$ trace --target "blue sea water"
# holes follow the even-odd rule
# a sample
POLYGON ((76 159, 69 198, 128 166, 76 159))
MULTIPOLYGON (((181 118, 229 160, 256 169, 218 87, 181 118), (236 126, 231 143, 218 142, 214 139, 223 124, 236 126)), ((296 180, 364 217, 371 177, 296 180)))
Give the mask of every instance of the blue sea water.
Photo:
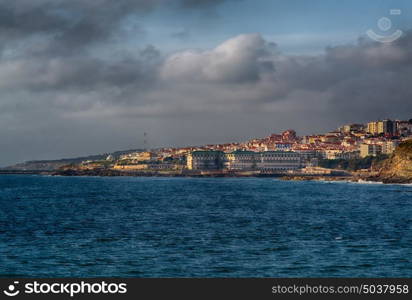
POLYGON ((131 177, 58 177, 19 175, 0 175, 0 276, 43 277, 94 277, 105 276, 130 277, 410 277, 412 273, 412 186, 368 184, 282 181, 266 178, 153 178, 131 177))

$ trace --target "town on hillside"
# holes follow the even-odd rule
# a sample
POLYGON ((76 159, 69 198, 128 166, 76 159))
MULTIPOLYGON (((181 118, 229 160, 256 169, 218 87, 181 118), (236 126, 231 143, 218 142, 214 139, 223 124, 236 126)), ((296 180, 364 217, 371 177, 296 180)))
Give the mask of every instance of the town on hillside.
POLYGON ((251 172, 263 174, 300 172, 325 174, 331 170, 323 167, 327 161, 346 160, 360 160, 375 157, 386 157, 393 153, 396 148, 401 142, 412 138, 412 120, 405 121, 384 119, 363 124, 349 124, 342 126, 336 130, 322 134, 303 136, 298 136, 295 131, 291 129, 278 134, 272 134, 268 137, 251 139, 245 142, 237 143, 213 144, 209 145, 177 148, 161 148, 134 152, 121 155, 117 157, 109 154, 105 160, 85 161, 75 166, 77 170, 91 170, 106 169, 131 172, 160 172, 174 174, 182 173, 191 174, 251 172))

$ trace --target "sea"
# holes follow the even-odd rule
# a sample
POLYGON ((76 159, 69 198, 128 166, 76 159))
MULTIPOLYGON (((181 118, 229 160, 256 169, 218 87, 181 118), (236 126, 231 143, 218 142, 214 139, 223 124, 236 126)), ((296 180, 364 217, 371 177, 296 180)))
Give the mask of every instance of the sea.
POLYGON ((0 277, 265 277, 412 277, 412 186, 340 182, 316 182, 284 181, 271 178, 187 178, 141 177, 70 177, 27 175, 0 175, 0 277))

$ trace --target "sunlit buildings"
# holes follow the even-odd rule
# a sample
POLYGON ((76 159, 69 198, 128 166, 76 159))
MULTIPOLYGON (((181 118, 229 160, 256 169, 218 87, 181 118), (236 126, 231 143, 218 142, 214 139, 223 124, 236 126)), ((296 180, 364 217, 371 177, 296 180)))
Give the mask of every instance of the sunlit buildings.
POLYGON ((346 125, 342 125, 344 126, 340 127, 340 132, 347 134, 357 132, 363 132, 365 128, 366 127, 362 124, 348 124, 346 125))
POLYGON ((371 134, 376 135, 382 134, 387 135, 387 134, 392 135, 395 133, 394 122, 388 119, 385 120, 369 122, 367 125, 367 132, 371 134))
POLYGON ((224 165, 226 169, 231 170, 256 170, 257 168, 257 164, 259 159, 258 154, 257 152, 247 151, 242 151, 238 150, 240 151, 235 151, 230 153, 226 153, 225 156, 225 161, 224 165))
POLYGON ((368 156, 377 156, 381 154, 382 154, 382 145, 376 144, 361 144, 360 147, 360 155, 363 159, 364 158, 368 156))
POLYGON ((282 171, 292 170, 301 168, 301 157, 299 153, 289 151, 283 152, 285 151, 267 151, 265 152, 261 152, 259 155, 260 160, 257 165, 258 169, 263 172, 267 172, 282 171))
POLYGON ((385 154, 392 154, 395 150, 398 145, 399 145, 400 141, 398 140, 390 140, 388 141, 384 141, 382 144, 382 153, 385 154))
POLYGON ((224 152, 220 151, 192 151, 187 156, 187 168, 190 170, 218 170, 223 168, 223 162, 225 157, 224 152))
POLYGON ((187 156, 187 168, 190 170, 215 170, 224 169, 230 171, 253 171, 272 172, 292 170, 301 168, 301 157, 299 153, 288 151, 266 151, 262 152, 244 151, 236 151, 229 153, 225 153, 218 151, 194 151, 187 156))
POLYGON ((127 154, 120 156, 120 160, 130 160, 136 162, 140 162, 153 160, 155 157, 154 153, 146 151, 142 152, 135 152, 127 154))

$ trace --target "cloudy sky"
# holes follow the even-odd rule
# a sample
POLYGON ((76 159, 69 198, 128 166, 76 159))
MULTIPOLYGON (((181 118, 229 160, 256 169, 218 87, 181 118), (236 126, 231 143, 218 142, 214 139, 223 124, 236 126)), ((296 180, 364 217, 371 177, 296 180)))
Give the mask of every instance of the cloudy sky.
POLYGON ((61 158, 143 147, 143 132, 148 132, 149 146, 180 146, 243 140, 294 127, 300 135, 331 130, 342 124, 388 117, 402 119, 412 118, 412 2, 408 0, 366 0, 362 1, 314 0, 225 0, 0 0, 0 143, 1 147, 0 166, 28 160, 61 158), (365 34, 370 29, 383 36, 389 36, 399 29, 403 31, 402 37, 391 43, 375 42, 365 34), (383 17, 388 17, 393 23, 384 30, 376 22, 383 17), (391 15, 390 9, 400 9, 401 14, 391 15))

